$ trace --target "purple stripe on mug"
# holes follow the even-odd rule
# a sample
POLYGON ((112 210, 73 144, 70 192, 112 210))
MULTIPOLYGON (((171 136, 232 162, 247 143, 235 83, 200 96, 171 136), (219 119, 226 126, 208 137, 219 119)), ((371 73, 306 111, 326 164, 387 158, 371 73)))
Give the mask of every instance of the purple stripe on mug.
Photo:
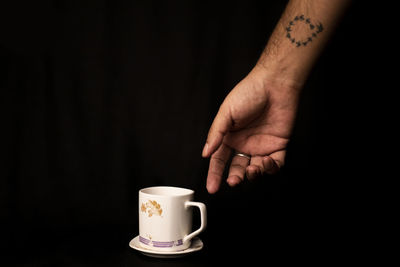
POLYGON ((153 242, 155 241, 152 242, 153 246, 163 246, 172 247, 174 243, 175 242, 153 242))
POLYGON ((152 241, 153 243, 162 244, 172 244, 175 242, 173 241, 152 241))
POLYGON ((180 239, 176 241, 152 241, 141 236, 139 236, 139 241, 144 244, 155 247, 168 247, 179 246, 183 245, 183 243, 182 239, 180 239))
POLYGON ((149 245, 150 241, 150 240, 147 239, 140 236, 139 235, 139 240, 140 242, 145 244, 148 245, 149 245))

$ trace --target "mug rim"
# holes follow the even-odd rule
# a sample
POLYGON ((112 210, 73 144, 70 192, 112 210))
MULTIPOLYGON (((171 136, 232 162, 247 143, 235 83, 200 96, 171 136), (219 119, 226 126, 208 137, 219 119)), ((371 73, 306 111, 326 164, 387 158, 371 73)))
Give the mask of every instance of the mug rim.
POLYGON ((167 186, 150 186, 152 187, 148 187, 140 189, 139 192, 141 194, 154 197, 154 196, 161 197, 169 197, 167 198, 173 197, 177 197, 188 196, 194 194, 194 190, 189 189, 181 187, 167 186), (163 193, 157 193, 157 191, 163 191, 163 193))

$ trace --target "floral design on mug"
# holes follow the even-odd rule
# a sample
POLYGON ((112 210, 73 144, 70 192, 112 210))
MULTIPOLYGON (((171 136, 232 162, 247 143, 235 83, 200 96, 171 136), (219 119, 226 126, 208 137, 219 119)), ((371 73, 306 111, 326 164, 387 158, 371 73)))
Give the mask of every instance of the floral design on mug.
POLYGON ((162 216, 161 215, 163 211, 159 203, 158 203, 154 200, 149 200, 145 203, 142 203, 141 206, 141 212, 144 212, 148 214, 148 217, 152 217, 153 215, 160 216, 162 216))

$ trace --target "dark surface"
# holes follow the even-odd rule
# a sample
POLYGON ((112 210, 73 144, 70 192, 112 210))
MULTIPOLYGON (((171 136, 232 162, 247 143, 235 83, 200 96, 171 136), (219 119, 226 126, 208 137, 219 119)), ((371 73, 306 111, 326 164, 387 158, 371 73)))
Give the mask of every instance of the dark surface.
POLYGON ((293 200, 286 204, 281 200, 272 200, 251 184, 246 192, 242 192, 246 186, 232 190, 228 195, 220 196, 225 199, 210 198, 206 201, 209 213, 209 228, 200 236, 204 243, 203 250, 180 259, 156 259, 147 257, 132 249, 128 246, 129 240, 137 235, 137 224, 125 227, 117 226, 100 227, 96 225, 90 226, 85 229, 67 227, 63 229, 36 229, 27 235, 19 234, 15 235, 14 253, 5 258, 10 263, 31 266, 172 266, 216 266, 228 264, 235 264, 239 261, 257 264, 261 261, 288 263, 302 262, 317 263, 327 257, 334 257, 333 261, 339 260, 349 254, 354 255, 348 244, 341 244, 339 249, 336 244, 343 239, 351 242, 347 233, 348 223, 344 224, 338 216, 343 212, 337 202, 331 204, 319 196, 315 202, 316 195, 312 194, 312 201, 304 201, 305 196, 298 196, 297 202, 293 200), (247 200, 241 197, 247 195, 247 200))
POLYGON ((364 15, 376 8, 354 4, 316 66, 304 89, 295 129, 288 151, 286 166, 278 176, 266 176, 254 183, 248 182, 232 190, 225 183, 218 194, 209 196, 204 188, 208 162, 200 157, 208 129, 221 101, 229 90, 248 73, 256 61, 284 6, 282 1, 247 1, 224 4, 169 1, 164 4, 128 1, 49 1, 20 3, 15 1, 9 5, 1 4, 0 69, 1 106, 0 172, 1 266, 215 266, 242 262, 318 263, 349 261, 348 257, 369 259, 377 255, 359 249, 370 244, 374 234, 369 225, 374 217, 370 212, 380 195, 376 182, 382 178, 383 139, 378 138, 384 123, 380 112, 386 104, 384 89, 375 85, 373 63, 378 54, 372 53, 378 44, 369 38, 371 32, 380 32, 376 19, 364 15), (140 188, 154 185, 171 185, 191 188, 196 191, 196 200, 206 203, 208 210, 208 229, 200 235, 205 245, 202 251, 184 258, 163 260, 146 257, 128 247, 129 241, 138 234, 137 193, 140 188), (368 217, 361 216, 365 210, 369 210, 368 217))

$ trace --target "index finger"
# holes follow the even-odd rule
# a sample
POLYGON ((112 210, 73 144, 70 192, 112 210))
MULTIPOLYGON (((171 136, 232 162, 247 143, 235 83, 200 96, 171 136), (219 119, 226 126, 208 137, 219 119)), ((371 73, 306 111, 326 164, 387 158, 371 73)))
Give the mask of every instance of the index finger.
POLYGON ((217 192, 220 186, 222 179, 222 178, 227 161, 228 161, 231 154, 232 149, 227 146, 223 143, 217 150, 216 152, 211 155, 211 156, 208 173, 207 178, 207 189, 210 194, 213 194, 217 192))

